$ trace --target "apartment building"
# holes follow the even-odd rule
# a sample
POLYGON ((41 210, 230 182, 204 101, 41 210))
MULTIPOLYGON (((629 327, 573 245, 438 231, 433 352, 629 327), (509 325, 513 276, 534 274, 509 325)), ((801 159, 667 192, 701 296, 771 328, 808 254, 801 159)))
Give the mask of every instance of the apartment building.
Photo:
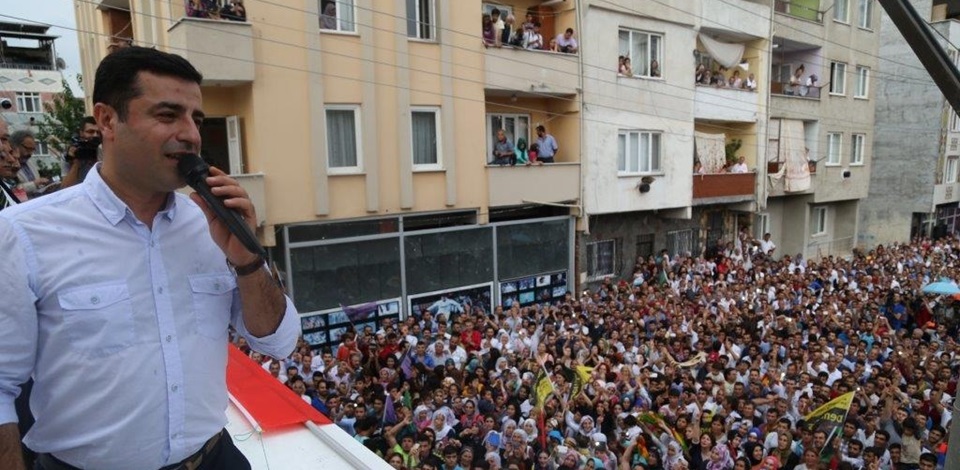
MULTIPOLYGON (((42 119, 46 104, 50 103, 62 90, 63 78, 61 72, 63 65, 56 53, 55 41, 58 37, 48 34, 49 26, 24 23, 0 22, 0 117, 8 123, 11 131, 22 129, 37 131, 37 125, 42 119)), ((32 157, 50 166, 56 162, 56 158, 52 155, 46 142, 38 140, 36 150, 32 157)))
MULTIPOLYGON (((566 294, 571 281, 576 207, 580 196, 578 58, 542 52, 485 48, 481 39, 482 2, 336 0, 285 5, 260 2, 248 3, 246 12, 197 10, 182 2, 109 0, 75 2, 85 75, 91 78, 99 60, 115 48, 131 44, 156 47, 185 56, 204 74, 203 156, 233 174, 251 193, 259 217, 258 237, 268 246, 302 315, 305 339, 317 347, 337 343, 349 324, 377 329, 382 321, 426 310, 444 314, 516 301, 525 304, 566 294), (513 141, 536 139, 533 129, 542 123, 560 142, 559 164, 533 167, 488 165, 493 134, 503 128, 513 141)), ((556 18, 556 28, 566 24, 563 16, 556 18)))
MULTIPOLYGON (((861 232, 860 239, 870 244, 886 244, 920 235, 942 235, 956 232, 960 190, 957 184, 960 153, 960 120, 890 19, 884 14, 880 27, 880 56, 891 79, 880 79, 877 83, 877 107, 874 162, 868 199, 864 201, 860 216, 861 232)), ((932 25, 936 32, 934 36, 955 61, 958 51, 952 46, 960 40, 960 13, 952 2, 921 0, 910 2, 920 15, 932 25)))
POLYGON ((761 206, 755 226, 757 235, 770 231, 780 254, 801 254, 807 258, 848 255, 859 241, 858 212, 869 190, 875 130, 874 125, 877 96, 875 83, 890 77, 889 70, 880 70, 878 58, 880 16, 879 5, 869 0, 776 0, 774 7, 772 65, 766 159, 768 177, 759 201, 761 206))

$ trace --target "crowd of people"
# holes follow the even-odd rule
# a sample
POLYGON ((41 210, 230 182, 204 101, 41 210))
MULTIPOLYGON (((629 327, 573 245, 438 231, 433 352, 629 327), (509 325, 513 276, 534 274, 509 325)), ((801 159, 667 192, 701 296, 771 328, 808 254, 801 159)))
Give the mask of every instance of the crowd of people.
POLYGON ((568 29, 546 42, 541 32, 541 23, 532 12, 528 12, 523 23, 517 27, 515 17, 511 14, 504 14, 499 8, 493 8, 489 14, 483 14, 481 19, 483 44, 487 47, 512 47, 530 50, 541 50, 562 53, 574 54, 578 52, 579 45, 572 28, 568 29))
POLYGON ((245 7, 242 0, 228 0, 224 2, 220 0, 186 0, 186 12, 188 17, 218 20, 241 21, 246 21, 246 14, 245 7))
POLYGON ((632 279, 608 279, 596 288, 567 294, 562 301, 541 305, 410 316, 396 324, 384 322, 379 330, 348 331, 339 347, 313 352, 303 341, 290 358, 272 359, 250 354, 280 380, 397 469, 492 469, 903 470, 943 468, 960 363, 955 310, 951 299, 924 295, 922 287, 943 277, 958 278, 960 239, 920 240, 856 252, 849 258, 826 257, 817 261, 779 254, 769 235, 755 241, 742 234, 736 242, 720 246, 700 256, 670 256, 665 252, 638 261, 632 279), (817 430, 804 418, 817 408, 848 392, 855 393, 847 415, 834 433, 817 430))
POLYGON ((754 74, 751 73, 744 79, 739 69, 734 69, 729 78, 725 75, 729 72, 726 67, 720 66, 714 70, 710 70, 703 64, 699 64, 695 71, 695 84, 703 86, 713 86, 721 88, 728 88, 749 91, 757 91, 757 82, 754 74))

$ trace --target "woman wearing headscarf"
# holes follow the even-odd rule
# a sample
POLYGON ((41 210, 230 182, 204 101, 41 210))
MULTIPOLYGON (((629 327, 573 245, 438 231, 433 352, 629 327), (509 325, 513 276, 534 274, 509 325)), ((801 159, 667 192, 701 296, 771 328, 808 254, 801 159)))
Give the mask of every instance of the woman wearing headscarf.
POLYGON ((723 445, 715 445, 710 452, 710 456, 706 466, 706 470, 732 470, 734 465, 734 461, 730 455, 728 448, 723 445))
POLYGON ((678 466, 686 468, 689 465, 683 455, 682 449, 679 443, 672 439, 667 446, 667 452, 664 458, 664 468, 667 470, 675 470, 678 466))
POLYGON ((744 449, 745 457, 749 460, 751 469, 754 470, 760 470, 764 455, 764 450, 762 444, 755 442, 748 442, 743 445, 744 449))
POLYGON ((517 422, 513 419, 508 417, 503 420, 503 424, 501 430, 500 436, 501 436, 499 449, 505 449, 509 440, 510 440, 513 433, 517 428, 517 422))
POLYGON ((453 437, 453 427, 457 425, 458 423, 451 409, 445 406, 435 411, 432 416, 431 428, 432 428, 436 435, 435 441, 439 442, 444 440, 449 437, 453 437))
POLYGON ((425 405, 419 405, 414 411, 413 420, 417 427, 417 430, 420 431, 430 426, 433 413, 429 407, 425 405))

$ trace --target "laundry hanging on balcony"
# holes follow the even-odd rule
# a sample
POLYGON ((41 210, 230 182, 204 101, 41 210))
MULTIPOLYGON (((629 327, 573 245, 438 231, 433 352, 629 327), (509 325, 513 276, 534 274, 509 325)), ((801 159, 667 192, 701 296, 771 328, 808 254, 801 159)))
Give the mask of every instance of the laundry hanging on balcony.
POLYGON ((695 146, 696 156, 702 165, 704 173, 720 173, 726 164, 725 141, 725 133, 714 134, 699 132, 695 132, 695 146))
POLYGON ((741 63, 745 49, 745 44, 729 43, 725 43, 712 38, 703 34, 699 34, 698 37, 701 43, 711 58, 721 65, 729 69, 734 67, 741 63))
POLYGON ((768 161, 774 161, 779 162, 779 172, 769 175, 772 181, 784 180, 784 192, 801 192, 811 189, 811 178, 808 160, 808 151, 805 145, 805 140, 803 122, 798 120, 790 120, 784 119, 770 127, 771 137, 777 137, 769 139, 768 152, 768 161))

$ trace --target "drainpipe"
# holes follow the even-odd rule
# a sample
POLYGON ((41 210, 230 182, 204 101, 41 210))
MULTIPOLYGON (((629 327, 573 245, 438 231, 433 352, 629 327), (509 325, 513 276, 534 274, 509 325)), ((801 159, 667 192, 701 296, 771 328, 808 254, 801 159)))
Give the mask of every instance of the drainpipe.
MULTIPOLYGON (((584 159, 586 142, 584 126, 585 122, 584 111, 584 63, 585 47, 582 43, 578 55, 579 77, 579 106, 580 156, 579 174, 580 188, 580 196, 578 214, 584 234, 590 234, 589 216, 585 215, 585 174, 584 167, 586 163, 584 159)), ((574 233, 574 262, 572 268, 574 278, 573 283, 576 288, 575 293, 580 291, 580 273, 578 269, 580 254, 576 248, 581 244, 577 242, 576 227, 574 233)), ((575 9, 576 29, 580 31, 581 43, 584 38, 584 31, 582 27, 582 0, 575 0, 575 9)))
MULTIPOLYGON (((770 112, 772 95, 771 90, 772 77, 770 76, 772 71, 773 51, 775 28, 775 21, 774 20, 776 12, 775 5, 776 0, 770 0, 770 21, 768 38, 767 67, 768 78, 765 92, 766 120, 763 124, 767 130, 764 133, 766 142, 758 142, 758 154, 758 160, 762 160, 762 164, 758 164, 759 184, 760 187, 759 192, 757 212, 761 212, 767 209, 767 200, 769 196, 768 182, 767 155, 767 147, 769 144, 769 124, 771 120, 770 112)), ((778 161, 779 159, 779 139, 778 141, 778 161)))

